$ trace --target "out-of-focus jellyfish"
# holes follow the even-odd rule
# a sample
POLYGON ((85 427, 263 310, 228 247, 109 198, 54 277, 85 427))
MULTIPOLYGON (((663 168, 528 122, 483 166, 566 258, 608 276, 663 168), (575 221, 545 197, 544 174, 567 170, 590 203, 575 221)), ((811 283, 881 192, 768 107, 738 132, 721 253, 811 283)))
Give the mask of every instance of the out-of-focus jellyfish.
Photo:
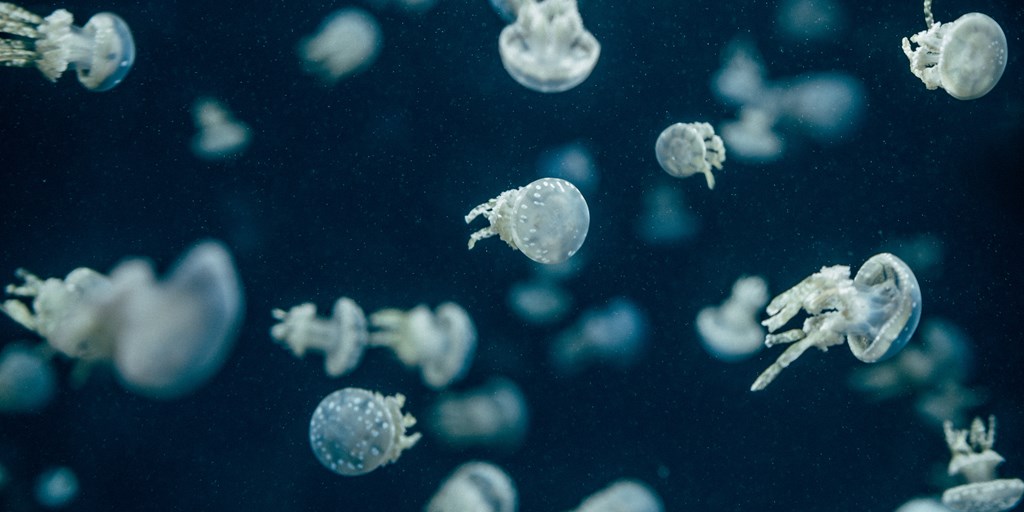
POLYGON ((271 337, 287 345, 297 357, 302 357, 308 349, 312 349, 323 352, 325 356, 324 365, 327 374, 333 377, 339 377, 353 370, 359 364, 369 337, 366 318, 361 308, 352 300, 346 297, 340 297, 334 305, 332 318, 320 318, 316 316, 316 306, 309 302, 293 307, 287 311, 276 309, 272 311, 272 316, 280 322, 271 328, 271 337))
POLYGON ((895 512, 953 512, 936 499, 930 498, 917 498, 909 501, 897 508, 895 512))
POLYGON ((767 284, 763 278, 756 276, 746 276, 737 280, 733 286, 731 296, 720 306, 705 307, 697 314, 696 327, 704 348, 717 359, 730 362, 745 359, 755 354, 761 349, 765 334, 763 327, 758 323, 757 314, 769 300, 767 284))
POLYGON ((406 367, 419 368, 424 383, 434 389, 442 389, 464 376, 470 366, 477 342, 477 333, 472 320, 464 309, 456 304, 450 302, 439 305, 433 313, 424 304, 407 311, 396 309, 384 309, 370 315, 370 324, 376 331, 370 333, 369 344, 390 347, 406 367))
POLYGON ((810 315, 800 328, 766 336, 765 345, 769 347, 779 344, 794 343, 757 378, 751 387, 752 392, 763 389, 810 347, 817 347, 821 350, 847 342, 855 357, 864 362, 873 363, 895 355, 905 346, 916 329, 920 318, 922 304, 919 284, 911 269, 900 259, 887 252, 872 257, 864 263, 854 278, 850 279, 850 267, 842 265, 824 267, 792 288, 774 298, 767 306, 768 319, 762 322, 770 333, 774 333, 803 309, 810 315))
POLYGON ((501 18, 507 22, 511 23, 516 21, 519 9, 525 0, 489 0, 492 7, 501 18))
POLYGON ((655 147, 656 158, 662 168, 669 174, 675 177, 684 178, 699 173, 704 174, 709 188, 714 189, 715 180, 710 167, 721 170, 726 157, 725 149, 722 139, 714 133, 714 128, 708 123, 696 122, 694 123, 676 123, 663 130, 657 139, 655 147))
POLYGON ((459 466, 447 479, 426 506, 425 512, 516 512, 518 505, 516 488, 511 478, 499 467, 489 463, 473 461, 459 466))
POLYGON ((132 36, 127 24, 116 14, 104 12, 93 15, 83 27, 73 26, 73 15, 66 10, 60 8, 44 18, 13 4, 4 2, 0 6, 0 65, 14 67, 36 67, 49 81, 55 81, 68 69, 76 70, 79 82, 87 89, 95 91, 105 91, 117 86, 132 67, 135 56, 135 48, 132 36))
POLYGON ((498 196, 472 209, 465 217, 467 225, 482 214, 491 225, 472 233, 467 248, 472 249, 478 241, 496 235, 514 249, 522 251, 524 255, 539 263, 549 264, 565 262, 576 253, 582 245, 588 233, 590 221, 589 208, 582 194, 572 183, 559 178, 542 178, 522 187, 503 192, 498 196))
POLYGON ((924 0, 924 15, 927 29, 902 40, 902 48, 909 61, 912 73, 920 79, 930 91, 940 87, 956 99, 969 100, 980 98, 993 89, 1003 74, 1007 60, 1007 41, 999 24, 987 15, 975 12, 967 13, 951 23, 935 22, 931 8, 932 0, 924 0), (913 49, 911 43, 919 45, 913 49))
POLYGON ((900 237, 883 244, 882 249, 886 252, 891 252, 905 261, 910 267, 915 269, 916 274, 925 276, 930 275, 934 276, 940 274, 946 251, 944 242, 936 235, 929 233, 922 233, 905 237, 900 237))
POLYGON ((371 66, 379 54, 382 44, 382 34, 378 23, 372 14, 362 9, 354 7, 347 7, 334 12, 325 19, 316 33, 300 42, 298 49, 298 53, 309 73, 319 76, 326 84, 333 85, 342 79, 357 73, 371 66))
POLYGON ((738 120, 721 123, 721 136, 725 143, 730 149, 730 153, 738 160, 751 163, 770 163, 780 158, 785 148, 785 144, 782 138, 772 130, 777 120, 777 114, 758 107, 748 106, 741 108, 738 120))
POLYGON ((340 475, 355 476, 368 473, 379 467, 396 461, 404 450, 414 446, 422 434, 406 435, 406 429, 415 425, 416 421, 413 415, 401 413, 406 398, 401 394, 385 397, 379 393, 357 388, 344 388, 330 394, 319 403, 312 416, 309 428, 310 444, 315 455, 323 466, 340 475))
POLYGON ((587 194, 595 192, 600 178, 594 161, 593 153, 583 142, 578 141, 556 147, 543 152, 538 160, 537 168, 540 176, 559 178, 573 183, 582 193, 587 194))
POLYGON ((598 363, 626 367, 632 365, 641 354, 648 339, 649 324, 646 315, 634 301, 622 297, 611 300, 605 308, 594 308, 583 313, 577 322, 559 335, 551 346, 551 359, 556 369, 563 373, 573 373, 593 363, 598 363))
POLYGON ((52 278, 43 280, 22 269, 16 274, 25 281, 21 286, 7 286, 8 294, 32 299, 32 309, 19 300, 7 300, 0 309, 14 320, 45 338, 51 346, 67 356, 84 361, 111 361, 123 385, 136 393, 153 398, 174 398, 192 391, 204 383, 219 370, 235 340, 243 312, 241 286, 230 254, 220 242, 204 241, 190 248, 161 281, 157 281, 151 262, 141 259, 129 259, 116 266, 108 277, 87 268, 75 269, 63 280, 52 278))
POLYGON ((193 139, 191 147, 194 154, 201 159, 214 160, 228 158, 243 153, 248 146, 250 139, 250 131, 247 125, 235 119, 222 103, 212 98, 198 98, 195 103, 192 110, 195 126, 199 130, 193 139))
POLYGON ((548 93, 563 92, 580 84, 588 77, 595 66, 600 54, 600 45, 594 36, 584 28, 576 0, 523 0, 519 6, 516 21, 504 28, 499 37, 499 52, 503 65, 512 78, 527 88, 540 92, 548 93))
POLYGON ((663 512, 664 508, 661 500, 655 491, 645 484, 635 480, 619 480, 585 499, 573 512, 663 512))
POLYGON ((57 386, 55 374, 48 360, 39 350, 20 343, 14 343, 5 347, 0 354, 0 412, 11 413, 34 412, 46 406, 55 395, 57 386))
POLYGON ((923 418, 931 423, 938 425, 945 421, 954 421, 963 420, 967 411, 985 404, 988 399, 988 395, 985 391, 967 387, 954 380, 948 379, 942 381, 934 387, 928 390, 914 402, 914 410, 923 418))
POLYGON ((75 499, 79 491, 79 483, 76 475, 70 468, 62 466, 48 469, 38 476, 34 490, 36 501, 42 506, 48 508, 60 508, 68 505, 75 499))
POLYGON ((865 89, 860 80, 849 74, 838 72, 826 72, 805 74, 785 81, 778 95, 778 111, 782 117, 780 121, 792 124, 804 134, 823 143, 837 141, 848 135, 858 127, 862 118, 866 101, 865 89))
POLYGON ((845 17, 839 4, 832 0, 784 0, 779 4, 777 14, 777 26, 786 37, 798 40, 820 40, 837 36, 843 30, 845 23, 845 17))
POLYGON ((479 388, 461 393, 447 393, 441 396, 432 408, 426 424, 429 432, 446 444, 454 448, 481 446, 513 451, 521 444, 529 425, 529 413, 525 397, 519 387, 513 382, 504 378, 493 378, 479 388))
POLYGON ((957 512, 1001 512, 1011 509, 1019 503, 1024 493, 1024 482, 1020 479, 997 479, 995 467, 1004 461, 1003 457, 993 450, 995 434, 995 417, 990 415, 987 432, 984 424, 980 418, 975 418, 969 429, 959 430, 953 428, 952 422, 947 421, 944 425, 945 438, 952 455, 947 472, 952 476, 961 475, 968 483, 947 489, 942 496, 943 504, 957 512))
POLYGON ((695 236, 699 228, 699 220, 690 212, 683 194, 678 188, 659 183, 643 194, 643 208, 637 219, 636 226, 636 235, 646 243, 654 245, 667 245, 689 240, 695 236))
POLYGON ((508 301, 509 306, 518 317, 527 322, 534 324, 550 324, 564 317, 573 302, 571 296, 552 279, 534 278, 529 280, 513 284, 509 290, 508 301))

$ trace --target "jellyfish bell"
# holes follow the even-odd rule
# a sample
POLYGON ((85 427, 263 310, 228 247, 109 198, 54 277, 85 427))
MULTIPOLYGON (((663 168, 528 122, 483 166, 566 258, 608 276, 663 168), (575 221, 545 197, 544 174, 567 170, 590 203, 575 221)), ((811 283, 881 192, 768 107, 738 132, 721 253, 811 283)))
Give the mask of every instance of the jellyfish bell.
POLYGON ((578 9, 576 0, 523 0, 518 9, 516 21, 503 29, 499 37, 499 52, 503 65, 512 78, 529 89, 545 93, 563 92, 578 85, 588 78, 596 64, 600 54, 600 45, 594 36, 584 28, 578 9))
POLYGON ((345 7, 334 12, 325 19, 316 33, 302 40, 297 49, 307 72, 318 76, 325 84, 332 85, 343 79, 358 73, 368 68, 376 61, 382 46, 382 31, 375 17, 367 11, 356 7, 345 7))
POLYGON ((78 79, 86 88, 95 91, 106 91, 120 83, 130 70, 135 60, 135 46, 131 32, 126 22, 116 14, 105 12, 92 16, 81 30, 81 34, 92 40, 93 46, 86 59, 84 55, 74 61, 78 79))
POLYGON ((866 95, 864 87, 860 80, 846 73, 834 72, 824 72, 801 75, 789 81, 779 92, 779 111, 782 121, 788 121, 805 133, 821 142, 835 142, 855 130, 863 116, 866 95))
POLYGON ((511 478, 499 467, 489 463, 473 461, 463 464, 449 476, 425 508, 425 512, 513 512, 517 511, 517 491, 511 478))
POLYGON ((727 156, 722 139, 714 133, 714 128, 708 123, 696 123, 676 123, 664 129, 656 140, 655 151, 657 160, 665 172, 675 177, 684 178, 700 173, 704 175, 709 189, 714 189, 715 179, 710 168, 720 169, 727 156))
POLYGON ((859 360, 870 363, 888 359, 904 348, 918 327, 921 314, 921 297, 920 286, 912 270, 901 260, 892 254, 882 253, 871 258, 864 263, 853 279, 853 286, 869 296, 869 302, 855 302, 856 307, 868 307, 869 311, 860 313, 863 323, 847 334, 847 341, 853 353, 859 360))

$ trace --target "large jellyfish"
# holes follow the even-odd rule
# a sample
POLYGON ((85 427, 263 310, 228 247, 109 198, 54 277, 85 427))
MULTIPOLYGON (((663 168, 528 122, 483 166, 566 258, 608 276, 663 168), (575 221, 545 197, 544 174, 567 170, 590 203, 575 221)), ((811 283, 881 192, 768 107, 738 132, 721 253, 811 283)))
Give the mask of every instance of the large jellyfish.
POLYGON ((515 512, 518 506, 516 489, 513 481, 501 468, 490 463, 473 461, 459 466, 448 478, 426 506, 425 512, 515 512))
POLYGON ((715 179, 711 171, 712 166, 720 171, 727 155, 722 139, 714 133, 714 128, 708 123, 696 122, 694 123, 676 123, 663 130, 656 141, 655 150, 656 158, 663 170, 674 177, 685 178, 699 173, 704 175, 709 189, 714 189, 715 179))
POLYGON ((654 490, 642 482, 634 480, 624 479, 615 482, 587 498, 576 508, 571 512, 663 512, 664 508, 661 499, 654 490))
POLYGON ((525 435, 529 424, 528 406, 524 395, 518 386, 508 379, 495 377, 481 387, 461 393, 447 393, 441 396, 432 408, 426 423, 429 432, 451 447, 458 448, 473 446, 483 446, 509 450, 519 447, 525 435))
POLYGON ((382 38, 380 26, 372 14, 362 9, 354 7, 347 7, 334 12, 325 19, 316 33, 300 42, 298 49, 298 53, 309 73, 317 75, 328 85, 333 85, 342 79, 364 70, 374 63, 382 47, 382 38))
POLYGON ((576 0, 523 0, 518 9, 516 21, 504 28, 499 37, 499 52, 503 65, 512 78, 527 88, 540 92, 549 93, 561 92, 571 89, 586 80, 595 66, 600 54, 600 45, 594 36, 584 28, 578 9, 576 0))
POLYGON ((959 430, 953 428, 952 422, 947 421, 944 425, 945 438, 952 455, 947 472, 952 476, 961 475, 967 483, 947 489, 942 496, 942 503, 956 512, 1001 512, 1012 509, 1019 502, 1024 494, 1024 482, 1020 479, 997 479, 995 468, 1004 461, 1003 457, 993 450, 995 435, 995 416, 990 416, 987 430, 981 419, 975 418, 969 429, 959 430))

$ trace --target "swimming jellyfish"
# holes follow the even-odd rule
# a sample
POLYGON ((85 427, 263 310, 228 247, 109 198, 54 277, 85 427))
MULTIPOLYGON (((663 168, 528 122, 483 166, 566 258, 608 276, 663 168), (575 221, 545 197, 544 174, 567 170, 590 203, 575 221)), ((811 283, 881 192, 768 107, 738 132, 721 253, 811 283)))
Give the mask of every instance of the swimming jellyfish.
POLYGON ((371 66, 379 54, 382 44, 382 38, 380 26, 372 14, 358 7, 347 7, 334 12, 325 19, 316 33, 301 41, 298 48, 298 53, 309 73, 317 75, 328 85, 333 85, 342 79, 357 73, 371 66))
POLYGON ((717 359, 730 362, 744 359, 755 354, 761 349, 765 334, 763 327, 757 322, 757 312, 767 304, 769 298, 767 285, 764 279, 758 276, 746 276, 737 280, 733 286, 731 296, 719 306, 709 306, 700 310, 696 319, 696 327, 702 344, 707 351, 717 359))
POLYGON ((571 374, 593 363, 601 363, 625 368, 633 364, 642 354, 648 339, 649 323, 646 313, 633 301, 627 298, 620 297, 611 300, 605 308, 594 308, 584 312, 576 323, 558 335, 550 348, 550 358, 556 369, 565 374, 571 374))
POLYGON ((323 352, 325 356, 324 365, 327 374, 333 377, 339 377, 351 371, 359 364, 368 342, 369 337, 366 318, 361 308, 352 300, 346 297, 341 297, 334 303, 332 318, 321 318, 316 316, 316 306, 310 302, 293 307, 289 310, 273 309, 272 316, 280 322, 271 327, 271 337, 288 346, 297 357, 302 357, 308 349, 312 349, 323 352))
POLYGON ((233 157, 243 152, 248 146, 250 139, 250 131, 248 126, 234 118, 222 103, 212 98, 200 98, 195 101, 192 109, 194 122, 198 132, 193 139, 191 149, 197 157, 208 160, 215 160, 233 157))
POLYGON ((910 63, 910 70, 931 90, 941 88, 956 99, 970 100, 982 97, 994 88, 1004 72, 1007 60, 1007 40, 999 24, 987 15, 976 12, 967 13, 951 23, 935 22, 931 8, 932 0, 924 0, 924 12, 927 29, 902 40, 902 48, 910 63), (911 42, 919 46, 912 49, 911 42))
POLYGON ((510 477, 499 467, 489 463, 473 461, 461 465, 449 476, 426 506, 425 512, 515 512, 518 506, 516 488, 510 477))
POLYGON ((945 507, 941 502, 933 498, 915 498, 901 505, 895 512, 952 512, 949 508, 945 507))
POLYGON ((995 469, 1005 459, 993 450, 995 434, 995 417, 990 415, 987 431, 981 418, 975 418, 969 429, 958 430, 953 428, 952 422, 948 421, 944 424, 945 439, 952 455, 948 468, 949 475, 962 475, 967 483, 946 490, 942 496, 943 504, 957 512, 1001 512, 1013 508, 1021 499, 1024 494, 1024 482, 1020 479, 997 479, 995 469))
POLYGON ((600 177, 594 161, 594 154, 583 141, 576 141, 567 144, 550 148, 542 153, 538 160, 537 168, 541 177, 553 177, 563 179, 572 183, 583 193, 590 194, 596 191, 600 177))
POLYGON ((582 245, 589 231, 590 217, 588 205, 579 190, 570 182, 557 178, 542 178, 522 187, 503 192, 497 197, 472 209, 465 217, 467 225, 482 214, 491 225, 472 233, 467 248, 472 249, 478 241, 496 235, 510 246, 538 263, 551 264, 564 262, 574 255, 582 245))
POLYGON ((533 324, 551 324, 563 318, 570 308, 573 301, 571 295, 560 286, 556 280, 540 276, 513 284, 509 290, 507 300, 509 307, 520 319, 533 324))
POLYGON ((0 413, 13 413, 34 412, 46 406, 56 394, 57 384, 56 377, 47 357, 36 347, 31 347, 22 343, 12 343, 0 350, 0 413))
POLYGON ((585 499, 573 512, 663 512, 664 508, 660 498, 650 487, 643 483, 635 480, 619 480, 585 499))
POLYGON ((37 502, 45 508, 61 508, 72 502, 79 493, 79 482, 74 471, 67 467, 61 466, 47 469, 37 477, 34 493, 37 502))
POLYGON ((760 375, 751 387, 752 391, 762 390, 811 346, 824 350, 847 341, 855 357, 864 362, 873 363, 894 355, 904 347, 917 328, 921 312, 920 287, 912 271, 903 261, 889 253, 881 253, 872 257, 864 263, 854 278, 850 280, 850 267, 842 265, 825 267, 772 300, 767 307, 768 318, 762 322, 769 332, 764 342, 768 348, 778 344, 794 343, 779 358, 760 375), (802 327, 774 334, 802 309, 809 314, 802 327))
POLYGON ((44 18, 14 4, 2 2, 0 6, 0 65, 12 67, 36 67, 49 81, 55 81, 68 69, 76 70, 79 82, 86 88, 93 91, 106 91, 119 84, 131 68, 135 57, 135 48, 131 32, 125 21, 115 14, 107 12, 98 13, 91 17, 83 27, 73 25, 73 15, 65 9, 59 9, 44 18))
POLYGON ((715 134, 714 129, 709 123, 696 122, 694 123, 676 123, 663 130, 657 139, 655 149, 657 160, 665 172, 675 177, 684 178, 699 173, 704 174, 709 189, 714 189, 715 180, 710 167, 721 170, 726 157, 725 147, 721 138, 715 134))
POLYGON ((523 86, 536 91, 547 93, 563 92, 580 84, 588 77, 595 66, 600 54, 600 45, 594 36, 584 28, 576 0, 523 0, 519 6, 516 21, 503 29, 499 37, 499 51, 502 62, 509 75, 523 86))
POLYGON ((481 387, 464 392, 443 394, 433 406, 426 422, 429 431, 447 445, 456 448, 483 446, 510 450, 518 447, 525 436, 529 422, 529 415, 525 396, 515 383, 505 378, 492 378, 481 387))
POLYGON ((637 218, 635 229, 637 236, 646 243, 654 245, 667 245, 682 242, 693 238, 697 233, 700 227, 698 218, 692 213, 682 192, 679 188, 660 183, 643 193, 643 210, 637 218))
POLYGON ((312 415, 309 428, 309 439, 314 454, 323 466, 340 475, 347 476, 356 476, 368 473, 379 467, 396 461, 404 450, 414 446, 422 434, 406 435, 406 429, 417 423, 413 415, 401 413, 406 398, 401 394, 385 397, 379 393, 357 388, 344 388, 330 394, 321 401, 312 415))
POLYGON ((370 333, 369 344, 389 347, 406 366, 420 369, 423 382, 433 389, 441 389, 461 378, 467 372, 474 354, 477 340, 476 328, 467 312, 459 305, 449 302, 439 305, 433 313, 424 304, 407 311, 396 309, 383 309, 370 315, 370 325, 377 330, 370 333))

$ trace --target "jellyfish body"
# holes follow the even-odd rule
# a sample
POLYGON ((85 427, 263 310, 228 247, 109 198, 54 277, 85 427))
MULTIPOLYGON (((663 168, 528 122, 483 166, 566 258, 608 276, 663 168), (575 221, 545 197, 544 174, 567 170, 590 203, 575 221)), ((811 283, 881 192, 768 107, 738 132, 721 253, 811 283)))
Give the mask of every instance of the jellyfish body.
POLYGON ((699 173, 704 174, 708 187, 713 190, 716 181, 710 168, 721 170, 726 157, 724 145, 721 138, 715 134, 714 129, 709 123, 697 123, 676 123, 664 129, 656 140, 655 151, 658 162, 667 173, 675 177, 684 178, 699 173))
POLYGON ((215 160, 233 157, 243 152, 248 146, 250 138, 250 131, 247 125, 235 119, 231 113, 217 100, 210 98, 199 98, 193 106, 193 116, 195 125, 199 131, 193 139, 191 149, 197 157, 207 160, 215 160))
POLYGON ((433 313, 424 304, 407 311, 396 309, 386 309, 375 312, 370 317, 370 325, 377 330, 370 334, 369 343, 389 347, 406 366, 419 369, 424 383, 434 389, 441 389, 461 378, 468 370, 476 347, 477 335, 472 320, 464 309, 451 302, 439 305, 433 313))
MULTIPOLYGON (((920 79, 930 91, 940 87, 956 99, 970 100, 982 97, 994 88, 1004 72, 1007 60, 1007 43, 1005 35, 998 23, 984 13, 971 12, 950 23, 928 23, 928 29, 902 40, 902 48, 909 61, 912 73, 920 79), (913 49, 911 43, 919 45, 913 49)), ((926 18, 931 18, 930 5, 926 5, 926 18)))
POLYGON ((518 8, 516 21, 504 28, 499 37, 499 53, 503 64, 510 76, 522 85, 535 91, 547 93, 564 92, 585 81, 595 66, 600 54, 600 45, 594 36, 584 28, 578 9, 576 0, 523 0, 518 8))
POLYGON ((619 480, 584 500, 573 512, 664 512, 664 507, 660 498, 650 487, 643 483, 635 480, 619 480))
POLYGON ((328 319, 316 317, 316 306, 311 303, 307 303, 296 306, 287 311, 276 309, 271 312, 279 322, 270 329, 272 338, 287 345, 297 357, 302 357, 309 348, 325 353, 324 367, 329 376, 338 377, 347 374, 358 366, 368 342, 369 335, 366 318, 361 308, 352 300, 346 297, 341 297, 335 303, 332 317, 328 319))
POLYGON ((572 303, 572 297, 552 279, 540 278, 533 279, 513 284, 509 290, 508 299, 508 305, 519 318, 527 322, 535 324, 550 324, 562 318, 568 311, 572 303))
POLYGON ((717 359, 730 362, 744 359, 751 356, 761 349, 765 334, 763 328, 757 321, 756 314, 768 301, 768 289, 764 279, 757 276, 740 277, 733 286, 731 295, 722 305, 703 308, 697 315, 696 326, 700 339, 705 349, 717 359))
POLYGON ((76 498, 80 487, 78 479, 73 470, 65 466, 60 466, 47 469, 37 477, 34 493, 37 502, 45 508, 54 509, 66 506, 76 498))
POLYGON ((424 509, 428 512, 516 512, 518 503, 516 488, 511 478, 499 467, 489 463, 473 461, 459 466, 446 480, 424 509))
POLYGON ((298 48, 298 53, 309 73, 317 75, 328 85, 332 85, 345 78, 364 70, 373 64, 379 54, 382 44, 382 32, 378 23, 373 15, 362 9, 354 7, 347 7, 334 12, 325 19, 316 33, 301 41, 298 48))
POLYGON ((550 349, 550 358, 556 369, 563 373, 572 374, 591 364, 600 363, 626 368, 634 363, 642 353, 648 339, 649 324, 646 313, 633 301, 627 298, 620 297, 611 300, 605 308, 594 308, 583 313, 576 323, 558 335, 550 349))
POLYGON ((519 188, 506 191, 497 197, 472 209, 464 218, 467 224, 482 215, 490 222, 490 226, 472 233, 468 245, 471 250, 479 240, 497 235, 510 246, 538 263, 551 264, 564 262, 574 255, 582 245, 589 231, 590 217, 588 205, 579 190, 570 182, 556 178, 544 178, 519 188))
POLYGON ((962 430, 954 429, 951 421, 946 421, 944 425, 945 438, 952 455, 947 472, 952 476, 961 475, 968 483, 947 489, 942 496, 942 504, 957 512, 1003 512, 1016 506, 1024 495, 1024 481, 1017 479, 997 479, 995 468, 1004 461, 1003 457, 993 450, 995 435, 995 416, 990 416, 987 430, 980 418, 975 418, 970 428, 962 430))
POLYGON ((509 450, 519 447, 526 433, 529 422, 528 408, 524 394, 514 382, 503 378, 493 378, 479 388, 461 393, 447 393, 441 396, 432 408, 426 424, 431 434, 453 448, 480 446, 509 450))
POLYGON ((47 405, 56 393, 57 383, 55 374, 47 358, 37 350, 21 343, 13 343, 6 346, 0 353, 0 413, 21 413, 37 411, 47 405))

